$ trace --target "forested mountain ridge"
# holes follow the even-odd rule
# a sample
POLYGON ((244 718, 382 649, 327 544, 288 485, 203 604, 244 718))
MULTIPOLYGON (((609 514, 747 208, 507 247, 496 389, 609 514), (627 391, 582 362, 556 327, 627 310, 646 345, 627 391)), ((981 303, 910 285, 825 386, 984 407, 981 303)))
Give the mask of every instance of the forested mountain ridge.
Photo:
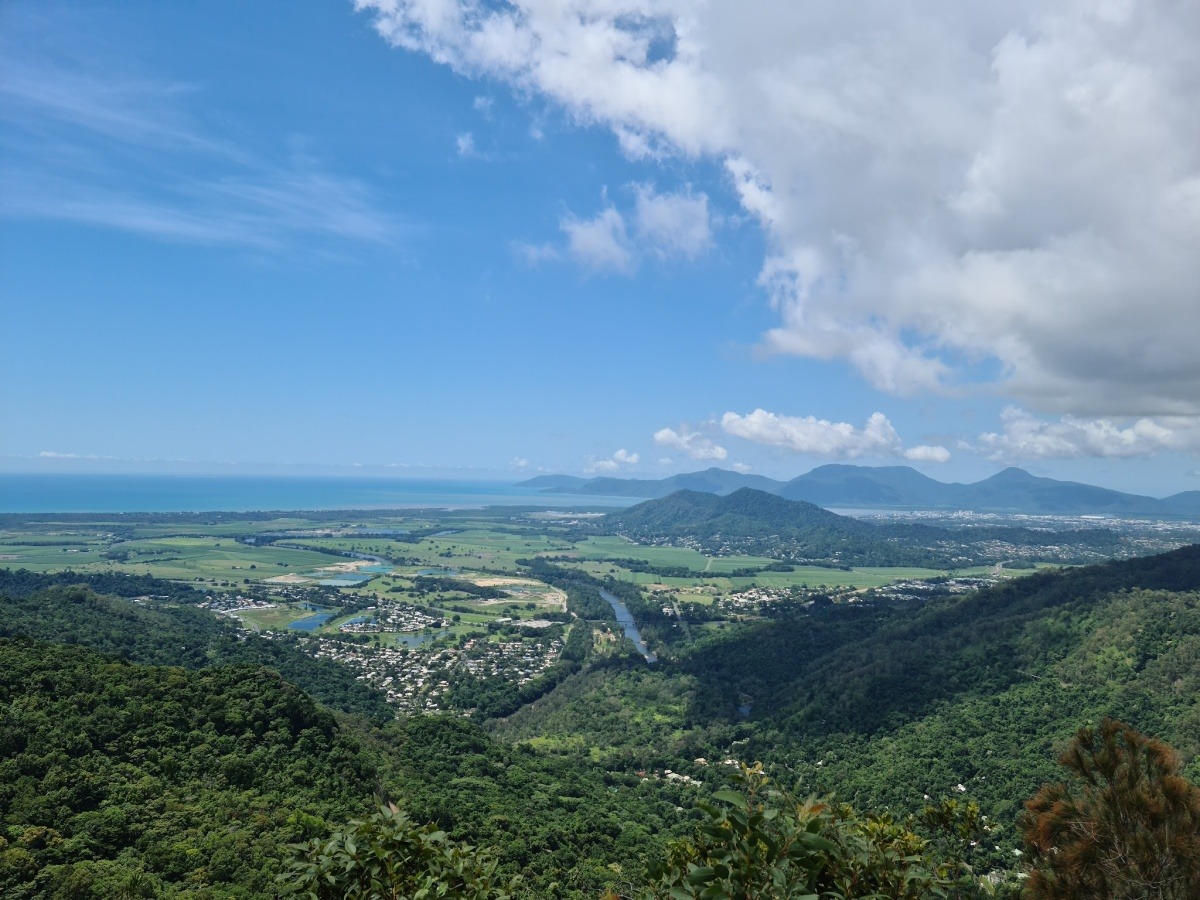
POLYGON ((678 489, 689 489, 724 495, 748 487, 826 507, 923 510, 959 510, 1029 514, 1086 515, 1106 514, 1145 517, 1200 517, 1200 491, 1186 491, 1162 499, 1077 483, 1035 476, 1018 468, 1009 468, 973 484, 939 482, 906 465, 876 467, 828 463, 786 482, 715 468, 658 479, 599 477, 585 480, 576 476, 541 475, 520 484, 546 491, 582 495, 602 495, 652 499, 664 497, 678 489))
POLYGON ((613 876, 609 863, 640 871, 682 822, 674 809, 685 801, 683 790, 601 770, 585 760, 556 758, 495 743, 475 726, 452 717, 418 716, 377 728, 363 720, 332 713, 268 668, 248 666, 215 666, 199 669, 142 665, 84 647, 0 636, 0 896, 13 900, 111 900, 116 897, 260 900, 281 896, 275 880, 292 842, 322 836, 349 818, 366 815, 382 800, 395 800, 420 822, 434 822, 460 839, 497 849, 506 873, 525 875, 523 897, 593 898, 613 876))
POLYGON ((1194 781, 1200 770, 1200 545, 1160 555, 1025 576, 980 591, 930 602, 859 604, 779 612, 772 620, 711 633, 677 649, 652 669, 632 663, 584 672, 496 727, 509 740, 579 741, 596 753, 646 766, 664 765, 664 753, 701 756, 720 743, 739 759, 770 759, 798 793, 834 794, 861 807, 918 810, 926 793, 935 797, 962 790, 1008 829, 993 864, 1019 847, 1013 827, 1025 798, 1055 773, 1054 756, 1079 726, 1114 715, 1180 749, 1194 781), (639 710, 641 727, 630 726, 628 709, 639 710))
POLYGON ((292 636, 280 635, 272 639, 239 632, 233 623, 191 606, 160 603, 144 605, 132 600, 146 594, 181 597, 191 602, 204 596, 188 587, 151 578, 110 575, 81 576, 70 573, 47 575, 0 569, 0 637, 20 636, 89 647, 101 652, 118 654, 133 662, 194 668, 237 664, 269 667, 331 707, 358 714, 382 723, 392 719, 392 713, 381 692, 355 679, 356 673, 333 661, 314 658, 298 649, 292 636), (89 586, 93 584, 110 593, 101 595, 89 586))
POLYGON ((693 491, 681 491, 605 515, 599 525, 642 543, 684 543, 714 554, 751 553, 789 561, 839 565, 956 567, 1002 560, 1006 547, 1060 547, 1078 544, 1080 550, 1118 552, 1122 544, 1117 534, 1102 528, 1054 532, 1035 529, 990 525, 956 529, 905 523, 876 524, 831 512, 809 502, 791 500, 747 487, 724 496, 693 491))

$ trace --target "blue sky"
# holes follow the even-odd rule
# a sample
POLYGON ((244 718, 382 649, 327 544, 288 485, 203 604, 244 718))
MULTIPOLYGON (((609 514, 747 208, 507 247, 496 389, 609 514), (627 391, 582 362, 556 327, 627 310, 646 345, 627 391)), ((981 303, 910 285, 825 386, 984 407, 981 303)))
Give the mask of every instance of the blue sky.
POLYGON ((1200 487, 1195 263, 1183 252, 1200 229, 1196 135, 1169 115, 1188 55, 1172 52, 1171 34, 1196 22, 1094 21, 1066 5, 1059 21, 1013 7, 936 28, 938 3, 893 22, 886 4, 874 11, 903 52, 940 61, 916 72, 851 24, 826 15, 812 45, 775 45, 773 34, 813 34, 815 25, 755 6, 735 22, 694 20, 684 3, 564 3, 548 21, 541 6, 429 18, 421 3, 7 3, 0 7, 0 281, 5 337, 0 369, 0 467, 10 471, 348 471, 509 476, 555 471, 653 477, 720 464, 787 478, 827 461, 914 465, 940 480, 976 480, 1006 465, 1158 495, 1200 487), (1043 147, 1032 149, 1012 106, 1045 93, 1113 97, 1093 125, 1133 132, 1139 103, 1164 112, 1156 139, 1173 168, 1142 172, 1129 145, 1093 148, 1086 175, 1047 187, 1038 168, 1095 136, 1074 119, 1042 110, 1043 147), (1103 55, 1064 75, 1044 60, 1071 50, 1116 54, 1123 80, 1110 85, 1103 55), (1099 192, 1118 172, 1158 205, 1099 192), (1122 58, 1121 29, 1135 29, 1157 52, 1122 58), (852 52, 833 88, 826 49, 840 42, 852 52), (1121 231, 1131 208, 1160 233, 1121 231), (1151 262, 1157 275, 1130 286, 1126 272, 1151 262), (898 134, 888 111, 899 106, 913 134, 898 134), (1118 89, 1142 93, 1123 106, 1118 89))

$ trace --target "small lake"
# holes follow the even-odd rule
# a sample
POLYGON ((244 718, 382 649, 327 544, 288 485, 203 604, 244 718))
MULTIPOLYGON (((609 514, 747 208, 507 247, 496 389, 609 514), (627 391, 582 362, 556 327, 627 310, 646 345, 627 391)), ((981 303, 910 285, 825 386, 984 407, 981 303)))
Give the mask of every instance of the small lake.
POLYGON ((321 586, 342 587, 354 586, 365 583, 369 580, 369 576, 347 575, 340 575, 332 577, 320 579, 316 583, 321 586))
POLYGON ((636 649, 641 653, 648 663, 654 663, 658 661, 656 655, 650 652, 641 636, 634 620, 626 605, 617 597, 605 589, 600 589, 599 592, 601 596, 613 609, 617 619, 627 637, 633 642, 636 649))
POLYGON ((293 621, 289 623, 288 628, 290 629, 308 632, 315 631, 336 615, 338 611, 332 610, 325 610, 293 621))
POLYGON ((356 616, 345 621, 339 624, 339 627, 344 625, 363 624, 374 620, 374 616, 370 615, 363 615, 359 616, 356 616))
POLYGON ((385 564, 373 564, 375 565, 366 566, 359 569, 359 572, 377 574, 387 574, 393 572, 393 567, 385 564))

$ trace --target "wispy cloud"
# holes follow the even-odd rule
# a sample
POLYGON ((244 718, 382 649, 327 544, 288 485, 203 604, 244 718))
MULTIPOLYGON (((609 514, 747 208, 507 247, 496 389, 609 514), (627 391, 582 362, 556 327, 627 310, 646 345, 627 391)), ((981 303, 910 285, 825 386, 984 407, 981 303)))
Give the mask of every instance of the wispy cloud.
POLYGON ((249 150, 207 124, 195 110, 201 106, 204 92, 199 87, 108 71, 86 72, 16 57, 7 64, 0 85, 7 126, 0 143, 5 163, 0 178, 0 214, 14 218, 55 219, 123 230, 163 240, 283 250, 310 239, 357 244, 386 244, 401 237, 404 226, 378 206, 369 187, 359 180, 333 173, 310 154, 287 149, 274 159, 249 150))
POLYGON ((568 251, 573 258, 583 265, 598 270, 609 270, 624 273, 631 272, 634 266, 634 257, 630 248, 623 217, 615 208, 607 206, 593 219, 585 220, 568 217, 562 221, 561 227, 567 237, 568 251))
MULTIPOLYGON (((551 243, 541 245, 524 243, 515 245, 527 261, 534 264, 550 259, 570 258, 583 267, 596 271, 633 275, 643 260, 696 259, 712 247, 713 225, 707 194, 693 192, 690 187, 680 192, 659 192, 651 184, 629 183, 622 190, 634 194, 634 203, 624 211, 609 199, 607 190, 602 192, 603 207, 593 217, 584 219, 570 212, 560 220, 559 226, 567 241, 562 252, 551 243)), ((459 156, 465 155, 460 137, 459 156)), ((472 155, 478 155, 471 144, 468 149, 472 155)))

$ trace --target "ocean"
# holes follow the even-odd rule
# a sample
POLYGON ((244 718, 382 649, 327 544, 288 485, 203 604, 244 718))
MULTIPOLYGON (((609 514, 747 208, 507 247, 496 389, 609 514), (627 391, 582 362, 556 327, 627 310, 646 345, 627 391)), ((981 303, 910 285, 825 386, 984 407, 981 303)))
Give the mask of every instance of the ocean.
POLYGON ((610 497, 585 497, 544 493, 505 482, 339 477, 203 476, 61 474, 0 474, 0 513, 117 513, 424 508, 476 508, 494 505, 533 506, 549 508, 576 507, 622 507, 637 503, 637 499, 610 497))

